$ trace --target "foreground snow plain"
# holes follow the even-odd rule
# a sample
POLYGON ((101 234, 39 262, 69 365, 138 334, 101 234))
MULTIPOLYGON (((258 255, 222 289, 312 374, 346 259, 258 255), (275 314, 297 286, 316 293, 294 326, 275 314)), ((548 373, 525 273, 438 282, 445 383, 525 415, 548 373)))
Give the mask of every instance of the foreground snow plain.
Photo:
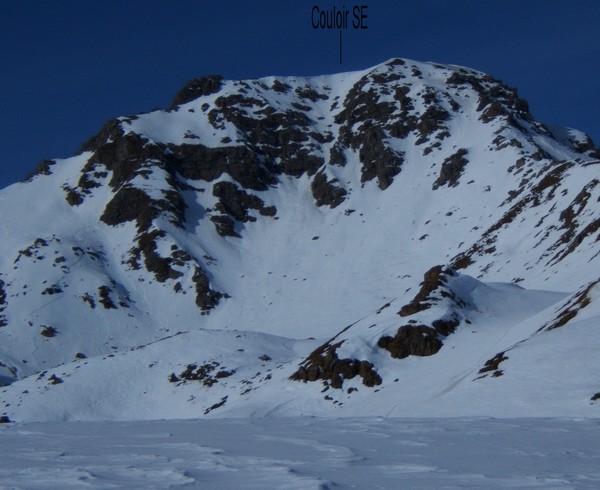
POLYGON ((589 489, 600 487, 600 419, 538 418, 495 419, 491 418, 448 418, 426 419, 275 417, 269 418, 119 422, 89 422, 8 424, 0 427, 0 488, 44 489, 49 488, 203 488, 301 489, 400 488, 406 489, 499 488, 589 489))

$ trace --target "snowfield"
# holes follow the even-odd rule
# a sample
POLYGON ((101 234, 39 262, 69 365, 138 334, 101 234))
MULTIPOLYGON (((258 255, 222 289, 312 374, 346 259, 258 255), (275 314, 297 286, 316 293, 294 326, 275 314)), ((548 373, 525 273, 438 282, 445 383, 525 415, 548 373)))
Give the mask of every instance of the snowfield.
POLYGON ((297 339, 243 330, 199 330, 175 333, 159 340, 104 356, 78 359, 0 388, 4 408, 12 421, 71 421, 134 420, 315 415, 319 416, 440 417, 481 416, 504 417, 598 417, 600 400, 591 400, 599 390, 600 368, 596 355, 600 332, 597 327, 600 316, 595 302, 574 318, 567 328, 546 329, 563 307, 572 303, 574 294, 527 290, 513 284, 484 283, 466 275, 447 276, 445 286, 433 292, 431 307, 408 317, 417 324, 430 325, 438 318, 460 318, 464 326, 443 338, 443 345, 435 355, 393 358, 388 351, 377 348, 377 339, 397 332, 401 302, 394 301, 344 328, 330 343, 342 342, 335 352, 339 359, 367 359, 375 365, 382 384, 368 387, 360 376, 345 375, 341 388, 333 386, 333 378, 291 382, 290 377, 306 362, 307 354, 322 345, 323 339, 297 339), (501 359, 492 369, 487 366, 495 359, 501 359), (446 291, 450 291, 458 299, 448 299, 446 291))
POLYGON ((232 81, 216 76, 196 78, 182 88, 169 108, 111 120, 71 158, 43 161, 29 180, 0 190, 0 419, 0 481, 0 488, 319 488, 600 488, 600 178, 600 151, 583 132, 538 123, 516 90, 475 69, 393 58, 368 70, 317 77, 277 77, 232 81))
POLYGON ((350 418, 270 418, 128 422, 29 423, 0 426, 0 489, 61 489, 100 488, 155 489, 178 488, 218 489, 448 489, 597 489, 600 485, 600 421, 596 419, 538 418, 531 419, 447 418, 438 419, 350 418))

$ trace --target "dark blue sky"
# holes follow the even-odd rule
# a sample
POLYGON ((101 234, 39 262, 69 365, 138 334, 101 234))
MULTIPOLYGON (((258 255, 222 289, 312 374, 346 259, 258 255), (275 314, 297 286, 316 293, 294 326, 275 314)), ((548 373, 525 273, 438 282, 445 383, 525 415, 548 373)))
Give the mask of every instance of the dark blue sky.
POLYGON ((327 0, 111 1, 87 2, 64 0, 57 2, 25 1, 0 3, 0 188, 21 179, 42 159, 71 156, 85 139, 97 132, 106 119, 167 106, 179 88, 190 78, 218 72, 228 78, 253 78, 270 75, 310 75, 367 68, 394 56, 462 65, 482 70, 518 88, 537 120, 582 129, 600 144, 600 42, 597 35, 600 22, 600 2, 593 0, 424 1, 376 0, 341 1, 327 0), (325 8, 334 4, 351 9, 354 4, 368 5, 368 30, 344 32, 343 65, 339 63, 338 31, 313 31, 310 16, 315 3, 325 8))

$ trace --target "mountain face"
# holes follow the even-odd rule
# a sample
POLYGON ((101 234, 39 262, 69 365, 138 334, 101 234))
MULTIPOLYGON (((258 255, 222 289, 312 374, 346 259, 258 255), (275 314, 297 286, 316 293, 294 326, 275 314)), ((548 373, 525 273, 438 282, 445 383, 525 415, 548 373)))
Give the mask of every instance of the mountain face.
POLYGON ((317 77, 272 77, 232 82, 215 75, 192 80, 176 95, 170 108, 111 120, 70 159, 42 161, 29 180, 0 191, 0 410, 9 420, 134 419, 263 415, 597 415, 600 408, 600 374, 596 352, 600 342, 600 204, 600 152, 582 132, 537 123, 515 90, 485 74, 461 67, 394 59, 365 71, 317 77))

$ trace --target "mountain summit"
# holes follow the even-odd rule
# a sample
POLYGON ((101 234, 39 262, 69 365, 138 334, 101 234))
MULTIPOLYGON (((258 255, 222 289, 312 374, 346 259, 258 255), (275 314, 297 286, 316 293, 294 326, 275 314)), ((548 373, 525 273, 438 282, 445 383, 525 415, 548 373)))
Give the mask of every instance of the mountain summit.
POLYGON ((175 418, 206 416, 293 415, 598 415, 600 392, 596 349, 600 346, 600 258, 600 151, 583 132, 538 123, 516 90, 481 72, 457 66, 393 59, 367 70, 319 77, 271 77, 234 82, 215 75, 192 80, 181 89, 168 109, 112 119, 70 159, 43 161, 28 180, 0 191, 0 382, 0 413, 12 420, 80 420, 175 418))

